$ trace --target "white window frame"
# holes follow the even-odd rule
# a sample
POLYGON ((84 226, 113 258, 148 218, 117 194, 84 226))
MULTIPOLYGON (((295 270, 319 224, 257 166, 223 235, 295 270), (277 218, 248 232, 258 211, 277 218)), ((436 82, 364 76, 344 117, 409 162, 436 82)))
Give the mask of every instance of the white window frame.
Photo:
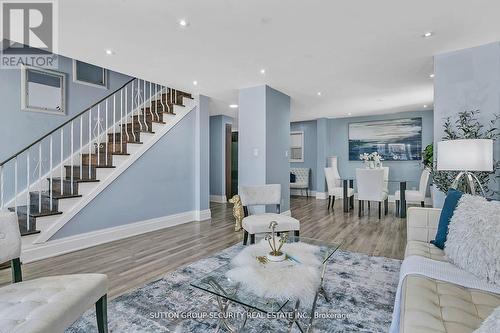
MULTIPOLYGON (((97 84, 89 82, 79 80, 77 77, 77 61, 79 60, 73 59, 73 68, 72 72, 73 76, 73 82, 86 85, 103 89, 108 89, 108 72, 105 68, 95 65, 94 66, 102 68, 104 80, 104 84, 102 85, 97 84)), ((83 63, 85 62, 81 61, 79 61, 83 63)))
POLYGON ((27 112, 36 112, 57 115, 66 116, 66 73, 32 66, 23 65, 21 68, 21 110, 27 112), (43 108, 32 107, 28 105, 28 101, 27 76, 28 78, 27 71, 32 70, 39 72, 48 74, 58 76, 62 78, 61 94, 61 110, 58 110, 43 108))
POLYGON ((302 131, 291 131, 290 134, 290 157, 289 162, 293 163, 297 163, 304 162, 304 132, 302 131), (300 135, 301 137, 301 146, 292 146, 292 138, 291 140, 292 135, 300 135), (299 159, 293 159, 292 156, 291 149, 294 148, 301 148, 301 158, 299 159))

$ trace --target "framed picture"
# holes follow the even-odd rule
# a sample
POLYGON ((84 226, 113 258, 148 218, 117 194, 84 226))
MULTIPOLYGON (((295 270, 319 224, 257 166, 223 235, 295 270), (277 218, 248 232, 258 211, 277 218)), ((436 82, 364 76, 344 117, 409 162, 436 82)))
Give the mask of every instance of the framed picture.
POLYGON ((351 123, 348 125, 349 153, 349 161, 360 161, 359 154, 377 152, 385 161, 402 161, 421 160, 422 156, 422 118, 406 118, 404 119, 398 119, 374 121, 351 123))
POLYGON ((65 95, 66 93, 66 75, 65 73, 39 68, 27 66, 23 66, 21 70, 21 111, 39 112, 60 115, 65 115, 66 111, 65 105, 66 101, 65 95))

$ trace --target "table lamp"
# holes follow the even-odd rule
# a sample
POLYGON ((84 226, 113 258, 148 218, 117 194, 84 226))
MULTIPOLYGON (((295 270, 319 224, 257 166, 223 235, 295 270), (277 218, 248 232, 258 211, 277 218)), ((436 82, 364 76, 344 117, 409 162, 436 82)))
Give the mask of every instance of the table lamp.
POLYGON ((472 194, 476 194, 476 187, 475 182, 478 184, 482 195, 485 196, 484 188, 476 176, 471 171, 484 171, 489 172, 493 171, 493 140, 489 139, 458 139, 438 142, 437 149, 437 170, 448 171, 460 171, 450 187, 456 189, 462 177, 464 176, 472 194))

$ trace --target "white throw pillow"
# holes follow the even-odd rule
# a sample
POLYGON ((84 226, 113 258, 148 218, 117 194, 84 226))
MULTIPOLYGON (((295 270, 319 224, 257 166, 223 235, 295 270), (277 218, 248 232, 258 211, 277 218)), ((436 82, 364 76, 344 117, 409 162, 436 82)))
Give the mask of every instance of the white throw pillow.
POLYGON ((473 332, 474 333, 496 333, 500 332, 500 307, 497 307, 492 313, 489 317, 486 318, 486 319, 478 329, 473 332))
POLYGON ((487 201, 485 198, 464 194, 461 198, 450 221, 448 234, 444 249, 445 253, 452 262, 459 267, 491 283, 495 283, 500 285, 500 202, 496 201, 487 201))

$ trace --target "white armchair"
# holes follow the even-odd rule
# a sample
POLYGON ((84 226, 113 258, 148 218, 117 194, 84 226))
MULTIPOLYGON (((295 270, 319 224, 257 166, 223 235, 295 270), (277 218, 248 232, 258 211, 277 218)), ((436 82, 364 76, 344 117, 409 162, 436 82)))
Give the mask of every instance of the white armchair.
POLYGON ((380 220, 381 217, 382 202, 384 202, 384 214, 387 215, 388 209, 388 195, 385 189, 385 170, 381 168, 377 169, 366 169, 356 168, 356 176, 358 195, 358 214, 361 218, 362 212, 364 209, 364 201, 373 201, 378 202, 379 209, 378 214, 380 220))
POLYGON ((0 332, 24 333, 41 332, 62 333, 86 311, 95 304, 98 329, 99 333, 107 332, 107 276, 102 274, 81 274, 45 277, 22 282, 20 257, 21 251, 21 237, 16 213, 10 213, 0 212, 0 263, 11 261, 12 267, 13 284, 0 288, 0 332))
POLYGON ((300 228, 300 222, 293 217, 280 214, 281 188, 281 184, 268 184, 270 185, 250 186, 239 186, 239 193, 243 207, 245 216, 242 223, 244 234, 243 244, 247 245, 248 235, 250 235, 250 244, 255 244, 255 234, 262 233, 270 233, 269 225, 272 220, 278 223, 276 230, 278 232, 283 232, 294 231, 294 235, 298 237, 300 228), (264 205, 276 205, 276 213, 266 213, 249 215, 248 207, 253 206, 261 206, 264 205))
MULTIPOLYGON (((343 198, 344 193, 343 192, 342 182, 340 176, 336 167, 324 167, 325 177, 327 182, 328 192, 328 210, 331 204, 332 210, 333 208, 336 197, 339 198, 343 198)), ((354 194, 354 190, 351 188, 347 188, 347 196, 351 198, 354 194)))
POLYGON ((310 172, 310 168, 290 168, 290 172, 295 175, 296 179, 294 183, 290 183, 290 188, 293 189, 300 189, 301 193, 301 195, 304 188, 306 192, 306 196, 308 197, 309 184, 310 172))
MULTIPOLYGON (((405 201, 412 203, 420 203, 423 208, 425 205, 425 197, 427 188, 427 184, 430 176, 430 170, 426 168, 422 171, 419 183, 419 190, 405 190, 405 201)), ((401 194, 399 190, 395 192, 396 207, 397 211, 399 207, 399 202, 401 199, 401 194)))

